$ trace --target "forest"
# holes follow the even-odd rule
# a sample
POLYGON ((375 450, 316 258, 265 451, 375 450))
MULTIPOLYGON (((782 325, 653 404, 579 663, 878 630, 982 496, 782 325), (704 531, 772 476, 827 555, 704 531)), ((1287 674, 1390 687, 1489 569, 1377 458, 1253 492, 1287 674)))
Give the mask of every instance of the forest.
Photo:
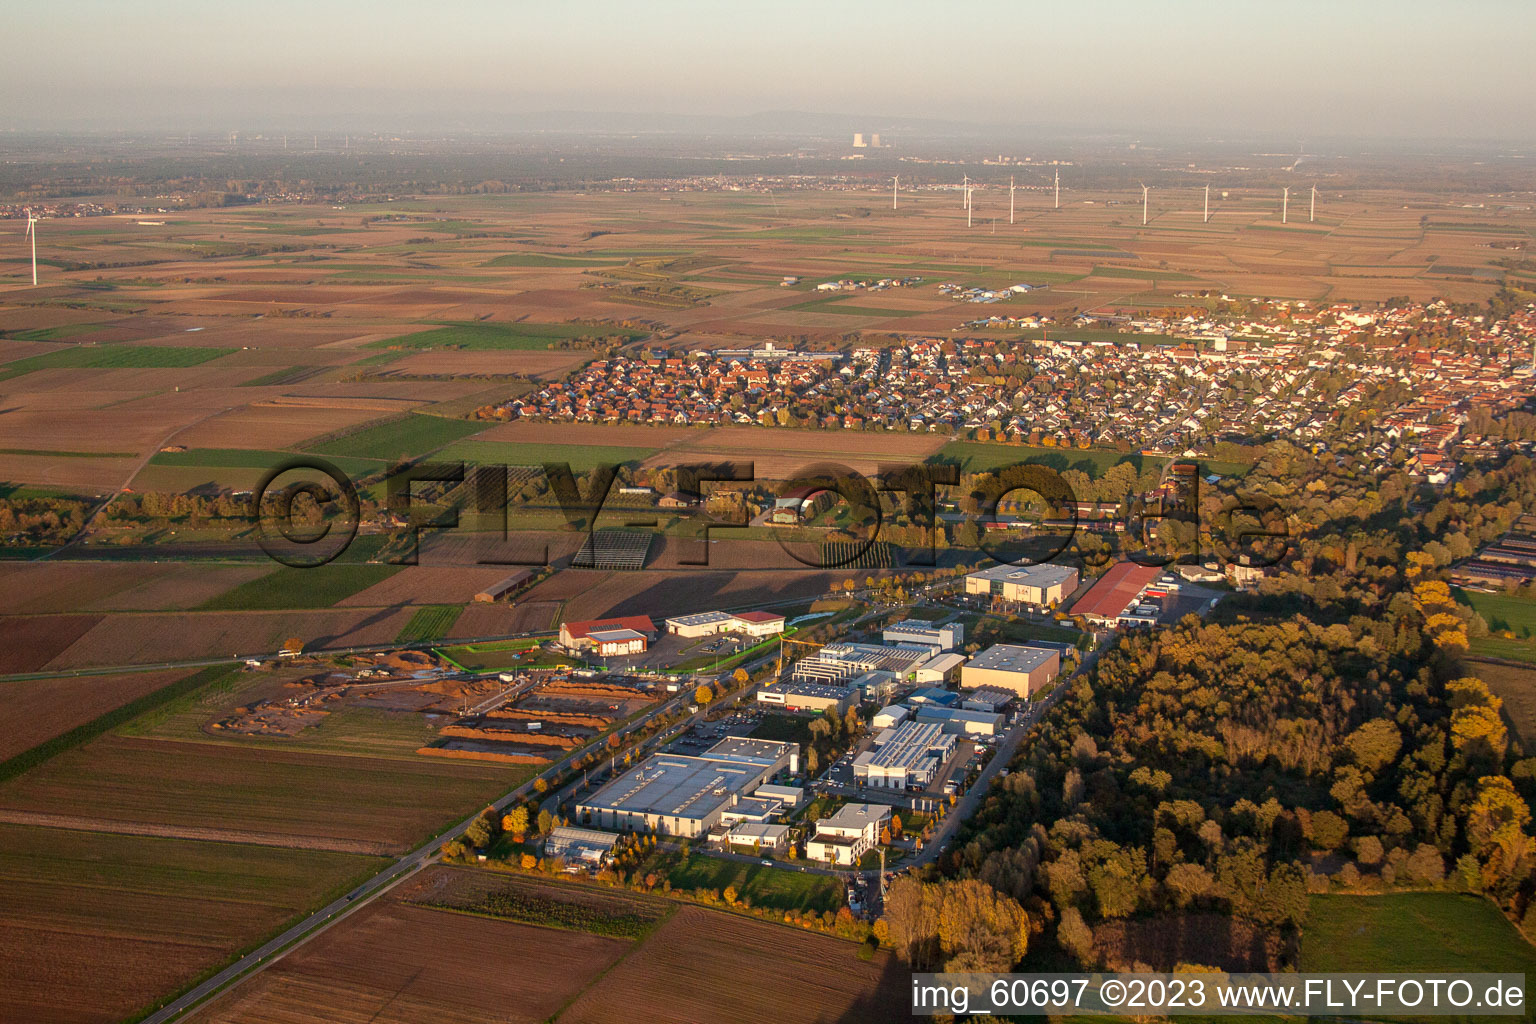
POLYGON ((1457 603, 1443 576, 1451 560, 1502 534, 1519 514, 1536 507, 1536 466, 1521 457, 1443 489, 1421 488, 1400 471, 1371 475, 1347 451, 1308 452, 1283 443, 1272 444, 1242 486, 1273 495, 1287 511, 1291 539, 1280 568, 1256 593, 1233 595, 1205 622, 1191 615, 1167 631, 1124 634, 1073 680, 939 864, 892 891, 881 933, 917 967, 990 970, 1086 967, 1170 970, 1182 965, 1271 971, 1296 966, 1310 894, 1428 889, 1485 895, 1528 935, 1536 935, 1536 841, 1529 835, 1536 766, 1504 724, 1500 703, 1466 658, 1468 639, 1488 628, 1472 610, 1457 603))

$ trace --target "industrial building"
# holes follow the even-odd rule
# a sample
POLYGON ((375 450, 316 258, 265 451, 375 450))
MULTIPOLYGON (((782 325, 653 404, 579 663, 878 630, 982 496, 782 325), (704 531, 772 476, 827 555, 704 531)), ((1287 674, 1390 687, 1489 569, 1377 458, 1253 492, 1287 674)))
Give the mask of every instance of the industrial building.
POLYGON ((782 853, 789 848, 791 833, 789 826, 779 824, 749 823, 744 822, 733 827, 725 834, 725 846, 749 848, 758 853, 782 853))
POLYGON ((976 655, 962 668, 961 685, 967 689, 989 687, 1007 690, 1026 698, 1052 681, 1060 670, 1060 654, 1054 649, 1025 645, 997 644, 976 655))
POLYGON ((1110 626, 1141 624, 1147 622, 1147 614, 1140 609, 1143 594, 1162 572, 1159 567, 1142 565, 1131 561, 1121 561, 1109 569, 1072 607, 1071 613, 1097 625, 1110 626))
POLYGON ((913 620, 904 620, 887 627, 881 637, 886 644, 913 644, 931 647, 938 651, 950 651, 962 645, 964 634, 963 623, 958 622, 942 625, 913 620))
POLYGON ((785 682, 768 684, 760 687, 757 693, 757 700, 762 703, 779 705, 790 711, 832 712, 840 715, 844 714, 854 701, 856 691, 848 687, 834 684, 792 680, 785 682))
POLYGON ((667 632, 687 638, 698 638, 721 633, 735 632, 754 637, 764 637, 783 633, 785 622, 784 616, 762 611, 752 611, 737 613, 728 613, 721 611, 708 611, 665 619, 667 632))
POLYGON ((873 849, 879 843, 881 832, 892 813, 891 807, 877 804, 851 803, 840 807, 831 817, 818 819, 814 835, 807 842, 806 853, 807 859, 848 867, 856 866, 865 853, 873 849))
MULTIPOLYGON (((793 743, 730 736, 698 756, 659 753, 617 777, 576 805, 576 814, 604 828, 654 832, 667 835, 697 838, 722 822, 722 816, 745 799, 781 770, 797 771, 799 746, 793 743)), ((747 804, 749 820, 761 809, 754 804, 747 804)))
POLYGON ((945 707, 929 704, 922 707, 916 712, 915 721, 919 723, 938 724, 945 734, 990 737, 999 735, 1003 730, 1004 717, 994 712, 945 707))
POLYGON ((995 713, 1000 712, 1016 699, 1017 695, 1014 691, 991 687, 981 687, 964 695, 960 705, 964 709, 995 713))
POLYGON ((616 618, 567 622, 561 624, 559 632, 559 643, 570 650, 582 649, 595 645, 590 635, 596 632, 631 630, 641 634, 648 640, 656 635, 656 629, 649 616, 629 616, 616 618))
POLYGON ((632 628, 593 631, 587 634, 587 639, 599 655, 605 657, 625 656, 643 653, 647 650, 648 644, 646 635, 632 628))
POLYGON ((942 685, 956 675, 956 670, 960 668, 966 660, 964 656, 953 651, 938 654, 914 668, 911 677, 917 683, 942 685))
POLYGON ((544 856, 562 858, 569 864, 578 864, 594 869, 608 863, 619 838, 618 834, 593 829, 565 826, 554 827, 544 843, 544 856))
POLYGON ((878 738, 876 748, 857 755, 853 764, 855 778, 864 784, 875 788, 918 789, 926 787, 938 774, 956 749, 956 736, 945 732, 939 722, 910 721, 897 726, 883 742, 878 738))
POLYGON ((909 717, 908 709, 899 705, 893 705, 881 709, 875 713, 870 723, 874 729, 881 730, 898 725, 909 717))
POLYGON ((965 592, 969 595, 987 596, 1004 601, 1043 609, 1055 606, 1072 594, 1079 584, 1079 573, 1075 567, 1046 564, 1029 566, 1000 565, 970 573, 965 578, 965 592))
POLYGON ((772 784, 759 786, 754 795, 761 798, 777 800, 786 807, 797 807, 804 797, 804 791, 802 787, 772 784))

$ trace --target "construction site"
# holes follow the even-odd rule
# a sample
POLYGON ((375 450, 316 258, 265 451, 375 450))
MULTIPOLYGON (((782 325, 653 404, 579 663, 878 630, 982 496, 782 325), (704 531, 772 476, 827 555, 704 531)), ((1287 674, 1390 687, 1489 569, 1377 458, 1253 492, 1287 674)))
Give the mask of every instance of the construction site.
POLYGON ((418 716, 436 737, 416 750, 420 755, 538 765, 548 763, 587 743, 665 695, 648 682, 565 667, 530 669, 489 674, 465 673, 432 652, 404 651, 350 658, 347 664, 250 688, 244 703, 206 725, 209 730, 227 735, 295 738, 339 712, 362 710, 389 716, 418 716))

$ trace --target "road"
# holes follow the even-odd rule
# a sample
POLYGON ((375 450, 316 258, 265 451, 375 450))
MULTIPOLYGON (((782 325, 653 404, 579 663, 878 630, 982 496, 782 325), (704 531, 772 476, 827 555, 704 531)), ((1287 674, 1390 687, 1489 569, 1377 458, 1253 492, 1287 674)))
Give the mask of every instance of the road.
MULTIPOLYGON (((244 976, 268 966, 296 946, 322 932, 373 899, 441 858, 440 847, 448 842, 460 838, 482 812, 477 812, 457 825, 419 847, 339 899, 320 909, 142 1020, 140 1024, 164 1024, 193 1009, 244 976)), ((489 806, 498 814, 532 794, 537 780, 556 778, 586 751, 578 749, 525 783, 507 793, 489 806)), ((622 736, 640 728, 652 719, 688 699, 688 694, 664 702, 617 731, 622 736)))

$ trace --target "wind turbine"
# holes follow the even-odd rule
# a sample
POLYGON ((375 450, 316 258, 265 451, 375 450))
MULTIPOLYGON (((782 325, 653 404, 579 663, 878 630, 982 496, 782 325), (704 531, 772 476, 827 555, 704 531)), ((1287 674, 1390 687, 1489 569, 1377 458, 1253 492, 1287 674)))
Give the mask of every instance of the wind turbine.
POLYGON ((1014 177, 1010 176, 1010 202, 1009 225, 1014 224, 1014 198, 1015 190, 1014 177))
POLYGON ((32 281, 34 287, 38 285, 36 238, 37 234, 36 227, 38 220, 33 214, 31 208, 26 208, 27 220, 25 235, 30 237, 31 243, 32 281))
POLYGON ((1149 188, 1144 184, 1142 184, 1143 200, 1144 207, 1143 212, 1143 226, 1146 226, 1148 222, 1148 204, 1149 188))
POLYGON ((1309 223, 1315 222, 1315 205, 1317 190, 1315 186, 1311 186, 1311 199, 1309 211, 1309 223))
POLYGON ((893 210, 897 209, 897 201, 899 181, 899 174, 893 178, 892 206, 893 210))
POLYGON ((1059 182, 1059 168, 1055 169, 1054 186, 1054 191, 1055 195, 1054 204, 1054 209, 1059 210, 1060 203, 1059 182))
POLYGON ((1287 223, 1288 215, 1288 203, 1289 187, 1284 187, 1283 193, 1282 214, 1282 224, 1287 223))
POLYGON ((970 188, 968 175, 963 176, 963 189, 964 198, 963 200, 964 206, 968 211, 970 208, 970 188))
POLYGON ((1209 219, 1209 186, 1208 184, 1204 186, 1204 204, 1203 223, 1208 223, 1209 219))

